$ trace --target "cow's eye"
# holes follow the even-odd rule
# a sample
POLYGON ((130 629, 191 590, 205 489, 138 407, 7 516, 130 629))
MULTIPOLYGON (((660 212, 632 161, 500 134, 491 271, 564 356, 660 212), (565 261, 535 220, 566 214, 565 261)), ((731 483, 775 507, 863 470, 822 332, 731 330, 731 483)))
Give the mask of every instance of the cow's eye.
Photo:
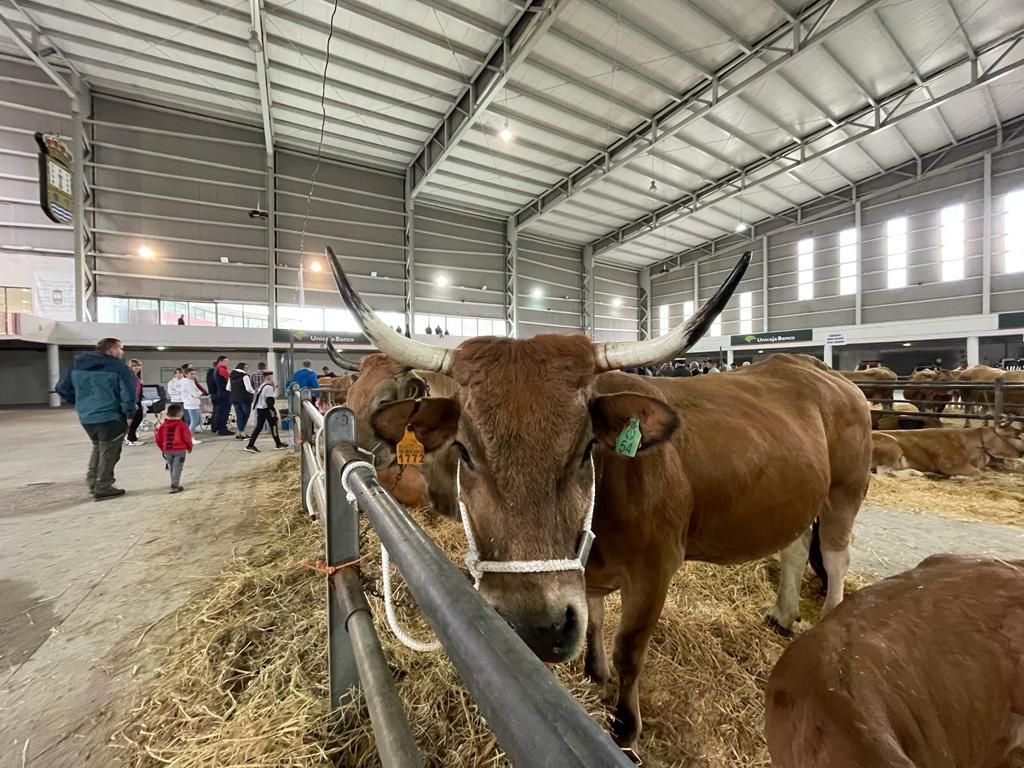
POLYGON ((467 449, 461 442, 455 441, 453 444, 457 449, 463 462, 471 469, 474 466, 467 449))

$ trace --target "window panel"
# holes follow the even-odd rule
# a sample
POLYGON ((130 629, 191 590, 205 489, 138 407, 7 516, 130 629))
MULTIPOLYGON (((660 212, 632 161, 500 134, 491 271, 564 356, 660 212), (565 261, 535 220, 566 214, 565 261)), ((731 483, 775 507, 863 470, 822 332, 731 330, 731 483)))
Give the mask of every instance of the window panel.
POLYGON ((850 295, 856 293, 857 287, 857 233, 855 227, 840 231, 839 237, 840 295, 850 295))
POLYGON ((1005 197, 1004 206, 1005 223, 1004 228, 1004 271, 1008 273, 1024 272, 1024 189, 1012 192, 1005 197))
POLYGON ((155 325, 159 324, 159 304, 158 300, 152 299, 128 299, 128 323, 143 325, 155 325))
POLYGON ((806 238, 799 241, 798 246, 798 300, 811 300, 814 296, 814 238, 806 238))
POLYGON ((429 317, 424 314, 417 313, 414 317, 414 333, 419 334, 425 334, 429 323, 429 317))
POLYGON ((688 320, 694 313, 694 301, 690 300, 683 303, 683 321, 688 320))
POLYGON ((177 324, 178 318, 183 315, 187 318, 188 314, 188 301, 170 301, 162 300, 160 303, 160 316, 161 324, 168 324, 172 325, 177 324))
POLYGON ((964 204, 959 204, 944 208, 941 213, 941 273, 943 281, 963 280, 965 271, 965 241, 964 204))
POLYGON ((740 334, 749 334, 753 333, 753 315, 752 292, 745 292, 740 294, 740 334))
POLYGON ((907 220, 905 216, 889 220, 886 225, 887 245, 887 288, 892 289, 907 287, 907 220))
POLYGON ((663 335, 667 334, 669 330, 669 318, 670 308, 668 304, 659 305, 658 312, 658 334, 663 335))
POLYGON ((214 303, 200 302, 188 302, 188 324, 199 326, 216 326, 216 307, 214 303))
POLYGON ((128 319, 128 299, 115 297, 97 297, 97 311, 98 321, 104 323, 126 323, 128 319))
POLYGON ((265 305, 257 305, 247 304, 243 305, 244 323, 245 327, 254 328, 265 328, 269 327, 269 308, 265 305))
POLYGON ((242 327, 244 323, 244 310, 242 304, 235 304, 217 303, 217 325, 224 327, 242 327))

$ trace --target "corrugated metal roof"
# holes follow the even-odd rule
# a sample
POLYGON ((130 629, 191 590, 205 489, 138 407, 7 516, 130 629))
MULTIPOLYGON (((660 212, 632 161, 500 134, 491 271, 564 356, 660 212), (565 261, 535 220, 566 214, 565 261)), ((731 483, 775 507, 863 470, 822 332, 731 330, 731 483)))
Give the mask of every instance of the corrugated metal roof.
MULTIPOLYGON (((1024 46, 1010 47, 1024 32, 1024 5, 1018 0, 795 0, 648 0, 642 4, 623 0, 344 0, 322 0, 261 0, 274 139, 284 146, 314 148, 320 136, 320 95, 331 14, 335 15, 326 75, 324 152, 397 171, 408 167, 501 42, 513 33, 526 5, 553 7, 555 17, 508 72, 464 135, 460 135, 419 189, 422 199, 503 217, 518 214, 524 233, 600 247, 602 260, 640 267, 733 230, 738 222, 755 223, 1024 113, 1024 46), (869 124, 874 116, 900 118, 887 128, 869 124), (498 137, 506 121, 514 136, 508 143, 498 137)), ((215 0, 65 0, 57 6, 40 0, 19 0, 1 11, 26 36, 41 35, 98 90, 146 99, 259 125, 262 105, 254 51, 249 46, 252 4, 215 0)), ((2 36, 4 50, 18 52, 2 36)))

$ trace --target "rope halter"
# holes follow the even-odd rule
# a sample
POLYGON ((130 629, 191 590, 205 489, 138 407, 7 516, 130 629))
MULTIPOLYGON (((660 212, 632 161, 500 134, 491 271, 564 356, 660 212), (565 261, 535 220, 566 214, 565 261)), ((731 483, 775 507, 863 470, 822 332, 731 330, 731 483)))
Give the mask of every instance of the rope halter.
POLYGON ((591 475, 591 487, 588 507, 583 523, 579 544, 574 558, 568 559, 494 561, 482 559, 472 531, 467 508, 461 498, 460 472, 461 462, 457 465, 456 478, 456 492, 459 499, 460 515, 467 541, 468 550, 465 558, 465 562, 478 590, 484 573, 539 573, 569 571, 584 571, 595 536, 592 529, 596 492, 596 475, 592 457, 590 461, 591 475))

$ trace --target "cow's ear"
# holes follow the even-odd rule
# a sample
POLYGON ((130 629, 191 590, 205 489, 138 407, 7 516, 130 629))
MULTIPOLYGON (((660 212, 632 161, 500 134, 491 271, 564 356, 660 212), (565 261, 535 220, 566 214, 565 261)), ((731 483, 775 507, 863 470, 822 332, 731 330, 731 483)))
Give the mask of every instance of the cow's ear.
POLYGON ((669 440, 681 425, 680 417, 670 405, 660 399, 640 394, 628 392, 594 397, 589 405, 595 438, 614 451, 630 423, 635 418, 640 431, 640 440, 637 453, 669 440))
POLYGON ((418 440, 422 443, 426 452, 434 451, 442 447, 453 438, 457 430, 460 408, 456 400, 449 398, 428 398, 419 400, 409 399, 387 403, 376 410, 371 417, 370 422, 372 428, 377 436, 393 447, 403 438, 407 427, 411 427, 418 440))

